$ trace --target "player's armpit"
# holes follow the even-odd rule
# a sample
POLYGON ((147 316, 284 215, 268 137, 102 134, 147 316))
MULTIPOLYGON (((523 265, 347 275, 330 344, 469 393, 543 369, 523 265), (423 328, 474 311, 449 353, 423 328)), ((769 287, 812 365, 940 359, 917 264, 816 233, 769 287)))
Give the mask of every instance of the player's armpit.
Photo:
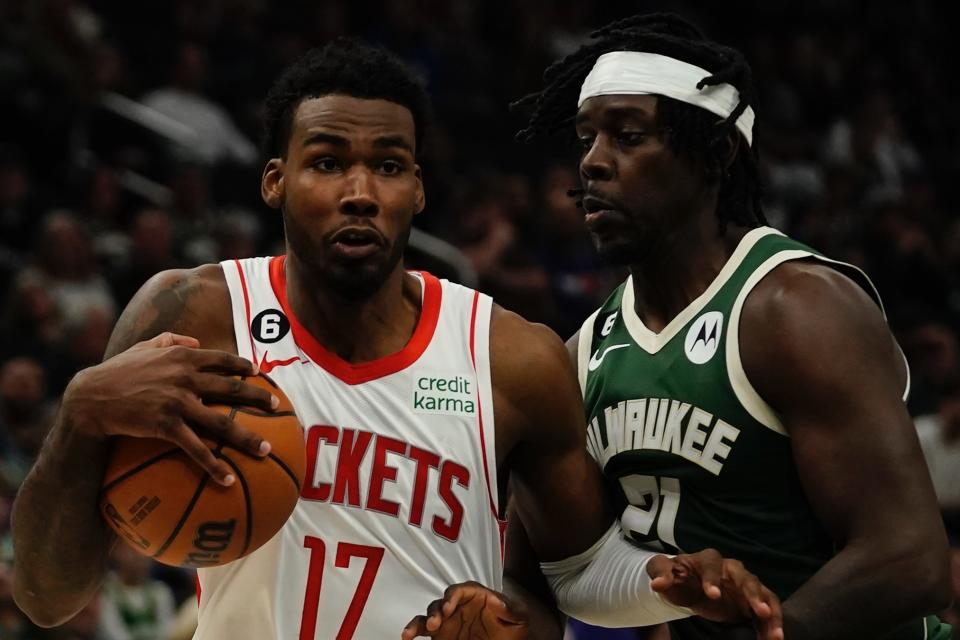
POLYGON ((917 436, 902 399, 904 377, 899 353, 877 305, 856 284, 826 266, 804 263, 785 263, 769 274, 746 299, 740 327, 742 360, 748 379, 781 419, 791 439, 798 475, 815 514, 841 550, 784 603, 788 637, 867 637, 889 630, 917 616, 939 610, 948 596, 946 540, 917 436))

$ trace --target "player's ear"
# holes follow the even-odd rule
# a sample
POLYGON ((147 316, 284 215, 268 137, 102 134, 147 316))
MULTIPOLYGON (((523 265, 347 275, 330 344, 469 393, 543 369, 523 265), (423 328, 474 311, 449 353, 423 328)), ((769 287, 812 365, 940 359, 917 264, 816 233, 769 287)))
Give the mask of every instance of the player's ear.
POLYGON ((735 161, 741 141, 741 136, 739 132, 735 127, 726 136, 727 145, 724 170, 729 173, 730 168, 735 161))
POLYGON ((267 205, 274 209, 278 209, 282 206, 284 198, 284 177, 283 173, 285 165, 283 158, 272 158, 266 164, 263 171, 261 182, 261 194, 262 198, 267 205))
POLYGON ((420 165, 416 164, 414 166, 414 174, 416 181, 415 208, 414 213, 417 214, 422 212, 425 207, 425 194, 422 177, 422 171, 420 165))

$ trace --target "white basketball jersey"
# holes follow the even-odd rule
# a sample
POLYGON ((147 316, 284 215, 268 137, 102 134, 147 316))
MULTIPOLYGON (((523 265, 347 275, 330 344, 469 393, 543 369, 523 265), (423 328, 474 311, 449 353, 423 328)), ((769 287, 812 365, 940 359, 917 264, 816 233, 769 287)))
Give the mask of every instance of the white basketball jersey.
POLYGON ((222 640, 226 638, 329 640, 396 638, 412 617, 419 614, 451 584, 472 579, 499 590, 502 582, 502 528, 496 514, 498 501, 489 354, 490 298, 469 289, 419 272, 423 302, 418 325, 404 350, 371 363, 350 364, 325 349, 303 328, 288 305, 283 257, 222 262, 231 297, 238 354, 259 364, 289 398, 305 430, 308 469, 298 505, 282 530, 256 552, 226 565, 198 570, 201 593, 197 640, 222 640))

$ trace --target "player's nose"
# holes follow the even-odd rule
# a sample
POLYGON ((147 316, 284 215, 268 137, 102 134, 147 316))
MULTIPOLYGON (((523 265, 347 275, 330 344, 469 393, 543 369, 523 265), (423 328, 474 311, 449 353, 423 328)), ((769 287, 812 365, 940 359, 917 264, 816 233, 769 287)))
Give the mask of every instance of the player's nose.
POLYGON ((597 136, 591 146, 583 156, 580 162, 580 171, 582 179, 587 180, 608 180, 612 178, 615 172, 612 156, 608 151, 606 142, 603 136, 597 136))
POLYGON ((379 203, 376 191, 374 177, 366 167, 356 167, 347 174, 342 194, 340 200, 340 212, 346 215, 357 216, 375 216, 379 211, 379 203))

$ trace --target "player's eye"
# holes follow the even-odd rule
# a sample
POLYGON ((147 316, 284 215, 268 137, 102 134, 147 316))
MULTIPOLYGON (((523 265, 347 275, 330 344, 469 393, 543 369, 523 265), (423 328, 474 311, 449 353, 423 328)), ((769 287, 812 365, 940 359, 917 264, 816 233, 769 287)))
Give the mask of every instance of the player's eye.
POLYGON ((320 171, 329 172, 336 171, 339 167, 339 163, 336 158, 330 157, 321 157, 312 162, 312 166, 320 171))
POLYGON ((401 162, 394 160, 385 160, 381 165, 381 172, 387 175, 394 175, 398 174, 404 170, 404 166, 401 162))
POLYGON ((617 136, 618 143, 630 146, 638 145, 644 142, 648 134, 643 131, 621 131, 617 136))

